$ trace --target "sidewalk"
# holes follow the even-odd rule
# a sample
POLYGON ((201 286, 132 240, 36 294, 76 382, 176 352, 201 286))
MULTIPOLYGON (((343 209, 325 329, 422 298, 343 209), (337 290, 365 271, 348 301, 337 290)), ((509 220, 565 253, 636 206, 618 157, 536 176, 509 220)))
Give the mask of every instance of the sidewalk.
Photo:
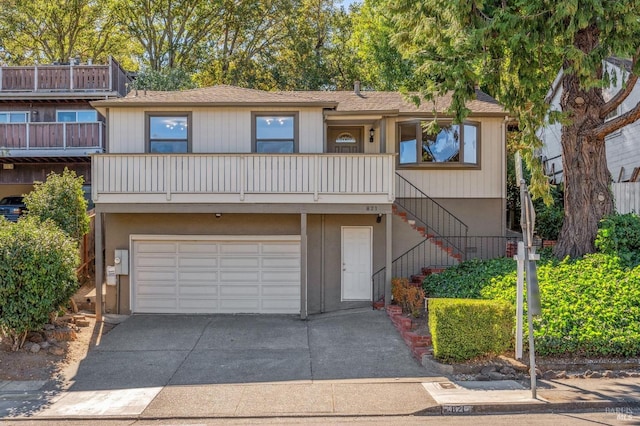
POLYGON ((537 399, 531 398, 531 391, 516 381, 472 382, 453 382, 443 376, 427 379, 370 379, 327 381, 312 381, 154 387, 134 389, 52 393, 45 391, 46 385, 41 382, 2 382, 0 389, 0 419, 52 420, 57 419, 137 419, 306 417, 329 416, 447 415, 456 414, 607 410, 636 418, 640 417, 640 378, 542 380, 538 382, 537 399))

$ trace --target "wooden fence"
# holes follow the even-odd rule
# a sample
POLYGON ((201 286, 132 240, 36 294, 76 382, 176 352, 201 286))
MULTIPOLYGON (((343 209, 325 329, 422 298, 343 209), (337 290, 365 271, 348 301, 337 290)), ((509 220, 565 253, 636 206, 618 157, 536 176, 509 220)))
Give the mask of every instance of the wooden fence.
POLYGON ((615 206, 616 212, 621 214, 632 213, 640 214, 640 182, 626 182, 622 183, 612 183, 612 191, 615 202, 615 206))

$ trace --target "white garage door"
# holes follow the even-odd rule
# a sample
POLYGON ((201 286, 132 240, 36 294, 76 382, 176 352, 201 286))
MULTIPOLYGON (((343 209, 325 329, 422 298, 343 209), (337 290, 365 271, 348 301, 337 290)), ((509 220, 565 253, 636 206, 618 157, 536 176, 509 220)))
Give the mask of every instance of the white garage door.
POLYGON ((300 236, 222 237, 165 237, 159 239, 135 235, 132 239, 132 270, 131 301, 132 311, 139 313, 300 313, 300 236))

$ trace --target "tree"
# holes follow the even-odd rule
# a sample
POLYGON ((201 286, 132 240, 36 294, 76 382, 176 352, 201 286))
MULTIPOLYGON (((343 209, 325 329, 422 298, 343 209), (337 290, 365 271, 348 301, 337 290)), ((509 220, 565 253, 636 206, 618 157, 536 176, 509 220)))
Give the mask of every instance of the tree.
POLYGON ((155 71, 151 69, 146 70, 139 73, 133 82, 132 89, 138 90, 167 91, 175 91, 195 88, 196 86, 191 77, 187 72, 180 68, 168 68, 161 71, 155 71))
POLYGON ((556 75, 562 70, 560 83, 563 91, 560 114, 549 114, 550 120, 560 120, 562 127, 561 143, 563 156, 565 213, 563 226, 554 253, 560 257, 568 256, 576 257, 594 251, 594 242, 599 221, 614 209, 610 188, 611 179, 607 166, 604 137, 640 118, 640 105, 613 120, 604 120, 630 93, 636 82, 639 69, 637 60, 640 52, 640 2, 633 0, 610 1, 602 0, 560 0, 553 2, 538 0, 439 1, 433 0, 389 0, 394 6, 397 41, 405 55, 416 63, 415 72, 427 97, 439 96, 451 91, 454 95, 450 111, 458 122, 468 114, 465 103, 474 97, 478 84, 495 97, 520 122, 521 144, 527 148, 523 155, 532 168, 532 192, 540 194, 548 188, 548 183, 536 161, 534 150, 540 143, 534 132, 544 124, 550 110, 546 96, 556 75), (602 88, 610 86, 611 77, 603 68, 603 60, 612 55, 632 57, 632 70, 621 91, 605 103, 602 88))
POLYGON ((36 183, 33 191, 23 198, 30 217, 34 216, 43 221, 50 220, 75 241, 79 242, 84 235, 89 231, 89 217, 87 213, 87 205, 82 188, 83 182, 83 176, 77 176, 75 172, 65 168, 61 176, 53 172, 48 175, 46 182, 42 183, 36 183))
POLYGON ((0 9, 0 58, 10 65, 31 65, 35 62, 45 63, 68 62, 71 57, 85 60, 89 59, 105 63, 109 54, 118 57, 121 61, 127 58, 127 50, 131 47, 125 35, 115 31, 115 22, 107 11, 108 0, 61 0, 57 1, 37 0, 26 1, 16 0, 4 0, 0 9))
POLYGON ((32 216, 20 219, 17 223, 11 223, 0 217, 0 334, 7 336, 11 342, 14 352, 22 346, 28 332, 39 329, 49 320, 51 313, 57 310, 77 291, 78 285, 76 272, 79 262, 77 244, 51 221, 41 222, 32 216))

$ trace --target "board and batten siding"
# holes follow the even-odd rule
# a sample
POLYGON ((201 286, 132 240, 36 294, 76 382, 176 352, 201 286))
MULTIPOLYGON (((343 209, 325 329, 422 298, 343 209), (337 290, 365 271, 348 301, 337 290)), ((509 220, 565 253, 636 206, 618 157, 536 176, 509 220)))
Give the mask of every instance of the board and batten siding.
MULTIPOLYGON (((427 195, 433 198, 506 198, 506 137, 503 117, 474 117, 469 120, 480 123, 480 169, 448 169, 444 167, 431 167, 408 169, 397 166, 397 172, 427 195)), ((397 152, 396 133, 397 125, 395 121, 390 121, 387 126, 387 152, 397 152)))
POLYGON ((276 106, 272 108, 233 108, 229 107, 193 108, 178 107, 172 108, 145 107, 141 108, 111 108, 109 112, 109 153, 144 153, 146 149, 145 132, 145 112, 192 112, 192 153, 248 153, 252 152, 251 127, 251 112, 299 112, 299 153, 322 153, 324 149, 324 129, 322 108, 280 108, 276 106))

